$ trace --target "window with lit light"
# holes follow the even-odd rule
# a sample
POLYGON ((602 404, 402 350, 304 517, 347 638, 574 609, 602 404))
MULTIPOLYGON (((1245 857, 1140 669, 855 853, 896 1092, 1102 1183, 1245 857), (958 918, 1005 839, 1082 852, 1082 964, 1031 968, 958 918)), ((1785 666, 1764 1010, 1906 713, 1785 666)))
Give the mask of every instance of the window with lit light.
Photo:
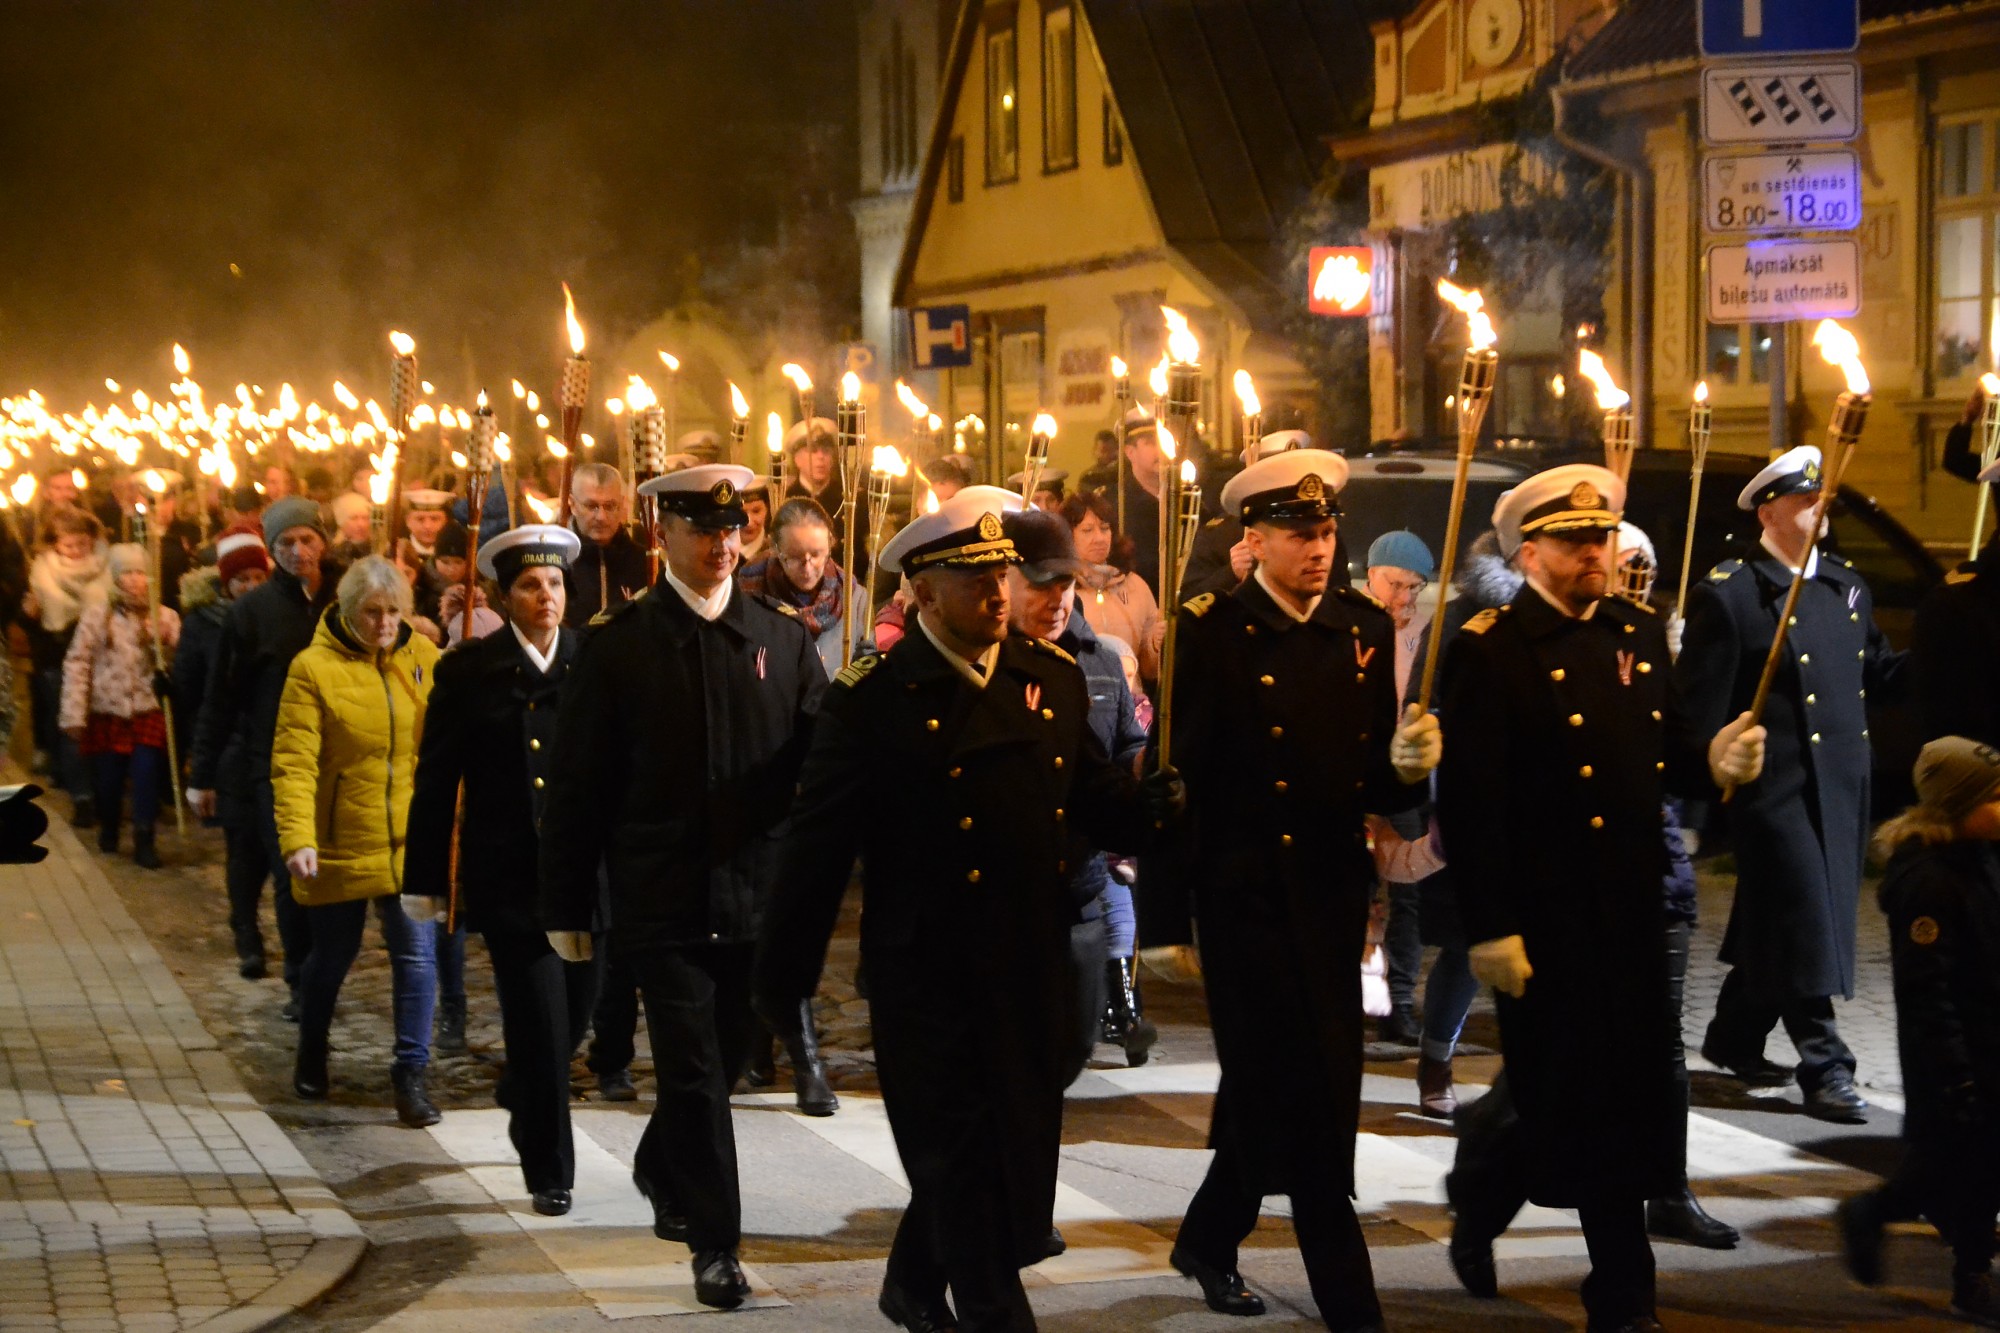
POLYGON ((1997 122, 1990 116, 1939 121, 1935 137, 1937 159, 1935 178, 1936 225, 1934 249, 1935 282, 1931 348, 1935 374, 1940 381, 1968 383, 1994 366, 1996 326, 2000 326, 2000 279, 1995 276, 2000 264, 2000 186, 1996 186, 1994 160, 1997 122))
POLYGON ((1003 24, 989 28, 985 38, 985 179, 988 184, 1008 183, 1017 179, 1019 166, 1018 109, 1018 64, 1017 35, 1013 16, 1009 15, 1003 24))
POLYGON ((1770 357, 1776 326, 1762 323, 1741 324, 1708 324, 1706 328, 1702 375, 1714 386, 1743 386, 1766 385, 1770 380, 1770 357))
POLYGON ((1070 170, 1078 165, 1076 39, 1073 9, 1067 4, 1046 10, 1043 16, 1042 56, 1042 121, 1044 172, 1070 170))

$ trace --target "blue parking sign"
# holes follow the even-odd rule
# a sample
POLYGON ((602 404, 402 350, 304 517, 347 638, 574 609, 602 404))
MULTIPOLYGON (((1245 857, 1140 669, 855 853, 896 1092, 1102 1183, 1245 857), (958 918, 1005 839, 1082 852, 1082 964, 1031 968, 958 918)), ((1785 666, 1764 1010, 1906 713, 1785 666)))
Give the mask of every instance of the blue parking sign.
POLYGON ((961 305, 911 308, 913 365, 919 370, 965 367, 972 365, 972 349, 969 306, 961 305))
POLYGON ((1859 0, 1700 0, 1700 46, 1704 57, 1798 55, 1852 52, 1859 46, 1859 0))

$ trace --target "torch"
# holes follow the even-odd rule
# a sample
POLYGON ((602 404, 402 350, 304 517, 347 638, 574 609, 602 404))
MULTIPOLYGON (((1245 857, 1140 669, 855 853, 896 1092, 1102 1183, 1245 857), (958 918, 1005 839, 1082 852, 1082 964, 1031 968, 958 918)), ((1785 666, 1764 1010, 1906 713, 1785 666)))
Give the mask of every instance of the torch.
MULTIPOLYGON (((1982 441, 1981 472, 1991 466, 2000 456, 2000 377, 1988 372, 1980 378, 1984 396, 1980 429, 1982 441)), ((1981 485, 1977 499, 1975 518, 1968 558, 1977 558, 1982 542, 1984 525, 1990 502, 1991 486, 1981 485)))
MULTIPOLYGON (((146 626, 152 649, 155 683, 164 681, 168 670, 161 635, 161 614, 162 531, 144 500, 135 505, 135 516, 144 545, 148 572, 147 615, 146 626)), ((180 781, 172 702, 168 692, 161 688, 158 692, 170 772, 176 784, 180 781)), ((144 477, 156 503, 165 490, 165 482, 156 471, 149 470, 144 477)), ((184 802, 174 801, 177 833, 184 839, 187 833, 184 802)))
MULTIPOLYGON (((908 475, 910 463, 894 446, 878 446, 873 450, 868 493, 870 519, 871 571, 877 567, 894 481, 908 475)), ((877 610, 876 583, 871 574, 867 600, 867 615, 864 631, 872 636, 872 629, 877 610)))
POLYGON ((1245 453, 1261 439, 1261 402, 1255 388, 1253 379, 1246 369, 1238 369, 1233 376, 1233 387, 1238 398, 1243 420, 1242 444, 1238 452, 1245 453))
MULTIPOLYGON (((929 407, 913 392, 905 381, 897 378, 894 388, 898 401, 911 415, 910 436, 908 458, 915 465, 918 478, 929 488, 929 480, 922 467, 922 460, 930 455, 934 442, 934 428, 929 424, 938 419, 930 414, 929 407)), ((915 493, 913 485, 913 504, 915 493)))
POLYGON ((589 390, 590 366, 584 355, 585 340, 583 328, 578 320, 571 291, 564 282, 565 316, 571 353, 563 364, 558 393, 564 450, 560 478, 558 522, 568 523, 571 513, 571 492, 575 460, 580 441, 581 425, 589 390))
MULTIPOLYGON (((804 447, 812 446, 814 427, 814 385, 809 375, 796 363, 787 363, 781 367, 781 374, 793 384, 796 392, 804 425, 804 447)), ((783 498, 782 494, 774 499, 774 507, 783 498)))
MULTIPOLYGON (((666 470, 666 454, 669 431, 665 415, 651 389, 638 377, 632 376, 626 402, 631 409, 630 439, 634 465, 633 477, 635 490, 645 481, 662 475, 666 470)), ((644 501, 641 523, 649 562, 649 586, 658 581, 661 552, 659 546, 659 513, 657 496, 644 501)))
POLYGON ((1711 442, 1713 409, 1709 401, 1709 388, 1704 379, 1695 386, 1689 422, 1689 435, 1692 460, 1689 507, 1675 616, 1684 618, 1705 459, 1711 442))
MULTIPOLYGON (((866 409, 860 398, 860 379, 852 370, 842 376, 836 408, 837 456, 842 487, 841 518, 843 522, 842 564, 849 582, 849 615, 853 608, 853 595, 860 587, 855 570, 860 492, 867 483, 859 468, 860 455, 866 435, 866 409)), ((851 632, 843 635, 842 652, 843 667, 851 662, 854 637, 851 632)), ((809 445, 811 426, 808 418, 807 435, 809 445)))
POLYGON ((382 540, 382 550, 392 557, 399 542, 403 519, 403 465, 410 417, 420 392, 420 384, 414 339, 403 333, 391 331, 390 338, 393 353, 390 395, 390 445, 383 456, 388 465, 386 527, 382 540))
MULTIPOLYGON (((1180 609, 1179 499, 1177 493, 1172 499, 1174 508, 1168 511, 1171 520, 1162 523, 1162 542, 1167 549, 1160 571, 1161 590, 1159 604, 1166 619, 1158 675, 1158 766, 1163 770, 1171 764, 1172 690, 1177 650, 1177 633, 1180 609)), ((1164 499, 1170 490, 1177 492, 1182 472, 1177 466, 1178 445, 1174 430, 1164 422, 1157 422, 1156 435, 1162 458, 1161 488, 1164 499)), ((1194 475, 1190 460, 1185 474, 1191 483, 1194 475)))
MULTIPOLYGON (((1807 550, 1793 576, 1749 711, 1752 727, 1760 722, 1788 637, 1814 544, 1823 534, 1827 513, 1862 434, 1872 400, 1869 378, 1859 358, 1858 342, 1846 329, 1831 319, 1819 323, 1812 341, 1826 361, 1841 368, 1847 385, 1837 397, 1829 423, 1825 462, 1818 502, 1815 506, 1807 550)), ((1735 782, 1724 786, 1721 799, 1726 803, 1734 796, 1735 782)))
POLYGON ((1119 456, 1115 461, 1117 516, 1117 533, 1122 540, 1125 529, 1125 497, 1126 493, 1124 448, 1127 405, 1132 396, 1129 366, 1122 357, 1114 355, 1111 359, 1115 407, 1119 440, 1119 456))
POLYGON ((1494 388, 1497 372, 1496 332, 1485 310, 1482 293, 1439 279, 1438 295, 1466 315, 1469 341, 1463 357, 1456 401, 1458 443, 1454 481, 1438 578, 1439 596, 1436 625, 1430 636, 1417 701, 1425 713, 1429 711, 1442 641, 1442 613, 1453 577, 1472 456, 1494 388))
POLYGON ((467 453, 466 489, 468 504, 468 547, 463 587, 464 597, 461 642, 469 641, 472 636, 476 564, 485 495, 491 470, 494 465, 494 451, 498 435, 497 420, 490 407, 487 393, 482 389, 478 395, 475 410, 468 419, 470 423, 465 440, 467 453))
POLYGON ((785 430, 781 415, 774 410, 767 415, 767 449, 769 457, 769 475, 774 495, 770 502, 772 513, 782 503, 785 490, 785 430))
MULTIPOLYGON (((747 462, 746 449, 750 410, 749 404, 737 386, 731 381, 728 386, 731 403, 728 462, 747 462)), ((776 482, 781 479, 774 476, 772 480, 776 482)))
MULTIPOLYGON (((1601 356, 1593 350, 1586 348, 1579 350, 1579 371, 1593 385, 1596 402, 1603 416, 1603 432, 1606 470, 1616 476, 1622 485, 1628 482, 1635 447, 1634 424, 1630 395, 1616 384, 1601 356)), ((1618 568, 1618 535, 1614 529, 1610 536, 1607 553, 1608 578, 1615 582, 1618 568)))
POLYGON ((656 352, 668 374, 665 398, 665 438, 678 440, 677 419, 678 377, 681 366, 679 359, 663 349, 656 352))
POLYGON ((1041 475, 1046 469, 1053 439, 1057 432, 1057 423, 1051 414, 1042 411, 1032 421, 1030 442, 1024 463, 1022 490, 1024 503, 1031 506, 1041 475))

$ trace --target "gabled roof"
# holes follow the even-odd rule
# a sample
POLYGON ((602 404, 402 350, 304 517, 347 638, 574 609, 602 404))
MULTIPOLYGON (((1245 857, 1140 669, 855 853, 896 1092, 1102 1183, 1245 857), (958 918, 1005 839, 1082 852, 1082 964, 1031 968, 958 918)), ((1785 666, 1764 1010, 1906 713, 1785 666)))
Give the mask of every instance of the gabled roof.
MULTIPOLYGON (((1698 60, 1697 0, 1626 0, 1600 31, 1567 64, 1564 77, 1573 81, 1597 79, 1698 60)), ((1860 16, 1864 25, 1936 11, 1987 7, 1972 0, 1860 0, 1860 16)))
MULTIPOLYGON (((1126 140, 1168 245, 1252 321, 1262 325, 1276 316, 1283 262, 1276 245, 1284 220, 1309 194, 1326 156, 1323 137, 1365 120, 1374 52, 1367 24, 1385 4, 1330 4, 1322 0, 1079 0, 1125 130, 1126 140)), ((982 0, 969 0, 959 15, 941 105, 895 287, 902 305, 939 185, 946 147, 981 29, 982 0)))

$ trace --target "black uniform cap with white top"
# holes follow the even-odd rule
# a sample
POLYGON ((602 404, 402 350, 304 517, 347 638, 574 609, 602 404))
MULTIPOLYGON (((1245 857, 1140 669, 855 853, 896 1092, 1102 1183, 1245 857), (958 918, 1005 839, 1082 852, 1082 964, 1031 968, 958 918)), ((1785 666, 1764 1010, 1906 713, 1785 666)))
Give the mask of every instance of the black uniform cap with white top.
POLYGON ((1123 425, 1127 439, 1133 439, 1143 435, 1156 435, 1157 423, 1151 413, 1140 407, 1134 407, 1127 410, 1123 418, 1123 425))
MULTIPOLYGON (((837 425, 832 419, 816 416, 811 421, 812 444, 830 449, 835 448, 837 441, 837 425)), ((802 420, 793 424, 785 436, 785 449, 790 453, 797 453, 807 442, 807 422, 802 420)))
POLYGON ((1750 480, 1737 497, 1737 508, 1752 513, 1763 504, 1788 495, 1817 493, 1822 487, 1823 456, 1819 447, 1807 445, 1790 449, 1770 462, 1750 480))
POLYGON ((1246 463, 1253 463, 1281 452, 1298 449, 1314 449, 1316 446, 1312 436, 1304 430, 1289 429, 1266 433, 1246 451, 1246 463))
MULTIPOLYGON (((1064 484, 1069 476, 1068 470, 1060 468, 1044 468, 1038 476, 1035 489, 1037 493, 1050 492, 1060 499, 1064 493, 1064 484)), ((1010 475, 1007 479, 1008 485, 1017 490, 1026 479, 1026 472, 1023 470, 1010 475)))
POLYGON ((993 565, 1014 563, 1020 560, 1012 541, 1006 536, 1002 515, 1022 511, 1025 502, 1018 494, 995 486, 968 486, 942 502, 935 512, 922 514, 900 529, 882 548, 879 561, 886 572, 912 575, 934 568, 978 569, 993 565))
POLYGON ((655 497, 664 512, 680 516, 701 529, 743 528, 748 520, 742 501, 744 491, 755 483, 755 473, 742 465, 716 463, 686 467, 646 481, 639 488, 640 495, 655 497))
POLYGON ((432 488, 407 488, 401 493, 406 508, 412 511, 424 512, 443 511, 454 498, 451 492, 432 488))
POLYGON ((1313 521, 1340 516, 1338 494, 1348 480, 1349 468, 1345 458, 1329 451, 1294 447, 1258 457, 1227 483, 1221 493, 1222 510, 1248 525, 1260 522, 1313 521))
POLYGON ((495 580, 503 591, 510 588, 523 569, 538 566, 549 566, 566 570, 580 553, 581 539, 570 528, 554 525, 532 524, 513 528, 481 544, 477 556, 478 571, 484 576, 495 580))
POLYGON ((1567 464, 1533 475, 1499 497, 1491 517, 1502 552, 1510 558, 1525 539, 1544 534, 1614 530, 1621 521, 1626 485, 1604 467, 1590 464, 1567 464))

